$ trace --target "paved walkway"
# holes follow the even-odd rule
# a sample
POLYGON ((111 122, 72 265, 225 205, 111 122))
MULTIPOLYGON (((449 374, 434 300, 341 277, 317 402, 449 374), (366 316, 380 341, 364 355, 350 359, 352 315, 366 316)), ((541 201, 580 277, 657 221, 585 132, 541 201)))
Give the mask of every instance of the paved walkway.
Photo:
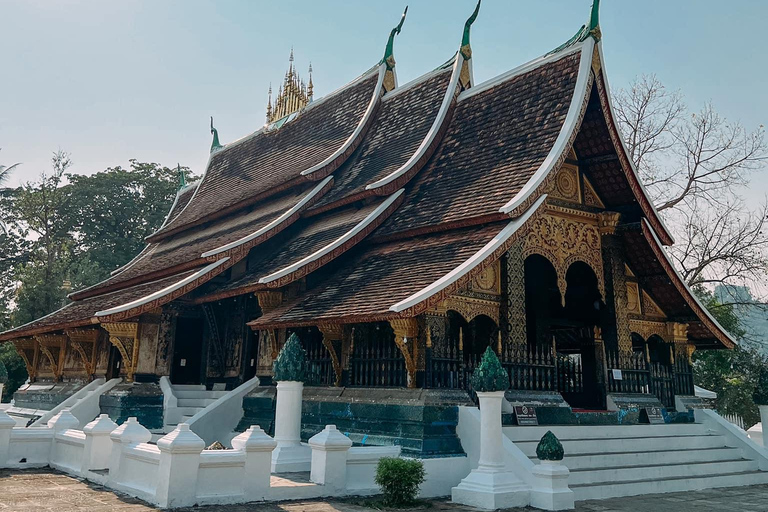
MULTIPOLYGON (((155 509, 136 499, 114 493, 102 487, 88 483, 48 469, 18 471, 0 470, 0 512, 39 512, 43 511, 60 512, 147 512, 155 509)), ((576 512, 682 512, 686 511, 705 512, 768 512, 768 485, 644 496, 577 503, 576 512)), ((197 507, 182 510, 189 512, 365 512, 371 509, 343 501, 310 501, 275 504, 261 504, 197 507)), ((452 504, 443 500, 436 500, 428 507, 420 508, 429 512, 467 512, 474 509, 452 504)))

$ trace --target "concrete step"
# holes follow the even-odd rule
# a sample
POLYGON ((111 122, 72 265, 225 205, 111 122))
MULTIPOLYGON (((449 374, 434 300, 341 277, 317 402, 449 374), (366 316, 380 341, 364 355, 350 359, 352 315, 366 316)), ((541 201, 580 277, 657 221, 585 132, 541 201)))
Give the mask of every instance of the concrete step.
POLYGON ((625 482, 686 477, 695 477, 713 475, 723 475, 735 473, 745 473, 757 471, 759 464, 755 461, 743 459, 726 461, 687 463, 680 463, 664 465, 635 466, 606 469, 594 469, 588 468, 571 471, 568 481, 570 485, 609 483, 620 481, 625 482))
MULTIPOLYGON (((695 435, 687 436, 628 437, 613 439, 571 439, 561 440, 566 455, 574 455, 598 453, 602 454, 632 452, 648 452, 665 451, 679 449, 700 449, 725 447, 725 437, 716 435, 695 435)), ((535 456, 535 451, 539 441, 526 441, 522 442, 516 441, 515 444, 529 457, 535 456)))
POLYGON ((174 394, 177 399, 193 399, 198 398, 205 399, 209 398, 216 399, 221 397, 227 394, 227 391, 219 391, 197 390, 174 390, 174 394))
MULTIPOLYGON (((563 464, 572 470, 602 468, 613 468, 646 466, 650 465, 707 462, 715 462, 742 459, 741 449, 728 447, 720 447, 707 449, 689 450, 684 449, 652 452, 631 452, 604 454, 600 453, 573 455, 566 453, 563 464)), ((538 462, 534 456, 533 461, 538 462)))
POLYGON ((613 439, 631 437, 655 437, 705 435, 709 433, 708 428, 700 424, 671 424, 667 425, 622 425, 600 426, 533 426, 529 427, 512 426, 504 427, 503 432, 512 442, 539 441, 550 429, 561 441, 572 439, 613 439))
POLYGON ((172 384, 171 387, 174 392, 178 391, 189 390, 206 390, 206 386, 204 385, 193 385, 185 384, 187 385, 172 384))
MULTIPOLYGON (((724 475, 712 475, 693 477, 683 477, 625 482, 627 481, 617 481, 607 484, 603 483, 594 484, 570 485, 576 501, 607 498, 614 497, 699 490, 722 487, 731 487, 757 485, 768 483, 768 472, 758 471, 735 473, 724 475)), ((680 510, 684 510, 685 506, 681 505, 680 510)))
POLYGON ((177 404, 178 407, 205 407, 215 402, 217 400, 213 398, 187 398, 183 399, 178 399, 177 404))

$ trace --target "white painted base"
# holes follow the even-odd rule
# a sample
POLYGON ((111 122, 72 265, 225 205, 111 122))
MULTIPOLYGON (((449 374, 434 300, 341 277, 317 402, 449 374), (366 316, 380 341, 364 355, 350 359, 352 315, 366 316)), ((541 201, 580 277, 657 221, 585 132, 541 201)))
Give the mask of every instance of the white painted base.
POLYGON ((513 473, 505 471, 497 472, 489 472, 478 468, 474 470, 453 489, 451 494, 453 502, 488 510, 493 510, 501 508, 523 507, 528 505, 530 500, 530 487, 518 479, 513 473))
POLYGON ((306 444, 302 443, 303 444, 283 446, 278 445, 272 452, 271 469, 272 473, 308 472, 311 468, 311 462, 312 452, 310 447, 306 444))
POLYGON ((542 461, 539 465, 535 466, 532 472, 535 477, 534 487, 531 492, 531 506, 541 509, 553 511, 568 510, 574 509, 574 503, 575 499, 574 492, 568 487, 569 471, 567 467, 557 462, 549 461, 542 461))

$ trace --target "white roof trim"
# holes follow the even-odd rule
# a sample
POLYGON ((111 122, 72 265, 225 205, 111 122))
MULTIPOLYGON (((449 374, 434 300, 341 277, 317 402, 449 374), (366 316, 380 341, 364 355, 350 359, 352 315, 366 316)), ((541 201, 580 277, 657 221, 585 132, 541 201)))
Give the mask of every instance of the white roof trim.
POLYGON ((395 97, 419 84, 447 71, 453 67, 452 63, 451 66, 440 67, 433 70, 410 81, 405 84, 394 89, 387 93, 382 97, 382 101, 385 102, 395 97))
POLYGON ((254 232, 244 237, 237 240, 201 254, 201 257, 206 258, 226 251, 248 242, 258 237, 272 229, 300 210, 329 183, 334 177, 329 175, 316 186, 295 205, 287 211, 266 225, 254 232))
MULTIPOLYGON (((472 87, 462 92, 458 98, 459 102, 469 98, 477 94, 484 92, 517 76, 528 72, 541 66, 548 63, 553 62, 582 49, 584 43, 578 43, 559 52, 539 57, 488 80, 472 87)), ((591 37, 587 40, 593 41, 591 37)))
POLYGON ((663 245, 659 239, 653 228, 646 218, 643 218, 642 221, 648 229, 652 236, 655 242, 661 250, 663 256, 668 264, 673 270, 676 276, 684 286, 688 293, 695 302, 702 310, 711 322, 712 321, 720 331, 724 333, 729 340, 735 345, 739 344, 731 335, 727 330, 722 327, 719 323, 701 303, 682 277, 670 259, 663 245))
MULTIPOLYGON (((619 141, 621 145, 620 150, 623 151, 629 164, 630 168, 639 184, 642 192, 646 197, 658 221, 666 232, 665 234, 669 237, 674 245, 674 239, 670 231, 666 225, 663 219, 659 214, 649 195, 646 190, 643 182, 640 178, 635 165, 627 149, 620 132, 619 133, 619 141)), ((605 88, 606 95, 611 116, 616 124, 618 119, 615 113, 606 73, 603 70, 603 81, 605 88)), ((605 70, 605 64, 602 49, 602 41, 597 44, 598 50, 598 54, 600 59, 601 69, 605 70)))
POLYGON ((453 65, 453 69, 451 77, 441 105, 437 115, 429 131, 416 151, 406 163, 396 170, 385 177, 377 181, 366 186, 366 190, 371 190, 385 186, 408 172, 424 155, 436 137, 446 117, 454 96, 454 92, 457 85, 460 74, 462 63, 465 61, 459 52, 453 65))
POLYGON ((472 270, 489 256, 512 236, 518 229, 522 227, 544 202, 547 196, 543 194, 533 205, 520 216, 514 219, 506 226, 488 243, 460 265, 433 283, 403 300, 391 306, 389 310, 395 312, 400 312, 420 303, 454 283, 472 270))
POLYGON ((534 174, 517 194, 506 204, 498 210, 502 213, 509 213, 522 204, 537 188, 552 170, 559 158, 565 150, 572 133, 575 128, 580 116, 582 104, 585 100, 587 84, 589 80, 594 44, 594 39, 590 37, 581 45, 581 55, 577 80, 566 118, 556 140, 547 156, 534 174))
POLYGON ((332 154, 319 163, 301 172, 301 176, 307 176, 323 168, 332 162, 346 151, 353 144, 369 121, 381 96, 382 86, 386 70, 386 64, 382 63, 379 67, 379 72, 378 79, 366 111, 363 117, 352 134, 348 138, 341 147, 332 154))
POLYGON ((400 189, 386 199, 386 200, 351 229, 331 243, 316 251, 310 255, 280 270, 259 279, 259 284, 265 284, 274 281, 295 271, 309 263, 318 259, 331 252, 342 245, 362 231, 384 212, 399 197, 403 194, 404 189, 400 189))
POLYGON ((226 257, 210 264, 196 272, 167 287, 143 297, 122 305, 105 310, 99 311, 95 313, 95 317, 101 317, 123 312, 142 305, 162 297, 179 289, 218 267, 228 261, 230 257, 226 257))

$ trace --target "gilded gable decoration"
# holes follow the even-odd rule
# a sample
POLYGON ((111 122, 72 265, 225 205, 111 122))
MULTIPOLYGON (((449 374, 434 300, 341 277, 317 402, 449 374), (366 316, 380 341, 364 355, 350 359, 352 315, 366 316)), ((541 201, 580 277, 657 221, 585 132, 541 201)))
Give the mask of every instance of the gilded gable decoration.
POLYGON ((639 288, 637 282, 626 282, 627 294, 627 309, 628 313, 640 315, 641 311, 639 293, 639 288))
POLYGON ((594 189, 594 188, 586 176, 582 176, 583 180, 583 201, 584 205, 602 209, 606 209, 604 204, 594 189))
POLYGON ((523 244, 523 259, 533 254, 538 254, 548 259, 557 271, 559 289, 564 304, 567 285, 566 276, 568 268, 576 261, 580 261, 590 266, 595 273, 601 295, 605 298, 605 292, 600 234, 597 215, 573 209, 548 205, 546 213, 532 220, 523 244))
POLYGON ((645 291, 642 291, 641 295, 641 299, 642 311, 643 315, 651 317, 666 318, 666 314, 661 309, 645 291))

